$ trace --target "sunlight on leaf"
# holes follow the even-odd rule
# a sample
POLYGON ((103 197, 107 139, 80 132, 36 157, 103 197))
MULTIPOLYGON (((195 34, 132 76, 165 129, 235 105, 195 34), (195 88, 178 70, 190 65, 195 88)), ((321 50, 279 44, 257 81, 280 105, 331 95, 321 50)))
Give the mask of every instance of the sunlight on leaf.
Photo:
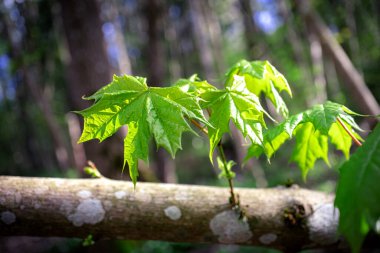
POLYGON ((288 140, 295 136, 296 141, 296 145, 292 155, 291 160, 297 163, 301 170, 304 180, 309 170, 314 167, 315 161, 320 158, 324 160, 327 165, 329 165, 328 154, 328 139, 339 151, 340 149, 348 160, 350 148, 352 144, 352 140, 350 136, 337 121, 338 117, 342 119, 345 125, 354 136, 359 136, 354 130, 359 128, 349 113, 357 115, 345 107, 339 104, 328 101, 326 103, 315 106, 311 109, 290 117, 286 120, 275 127, 265 131, 263 138, 264 140, 264 145, 258 145, 254 142, 248 150, 245 160, 265 154, 270 159, 277 150, 288 140))
POLYGON ((265 127, 264 116, 265 112, 260 103, 258 97, 248 91, 246 87, 244 78, 239 76, 235 76, 231 86, 227 87, 223 90, 212 90, 204 92, 201 96, 202 100, 201 102, 202 108, 209 109, 211 114, 209 121, 213 128, 209 128, 208 130, 210 142, 210 150, 209 157, 211 161, 213 152, 216 146, 220 141, 224 133, 230 132, 229 123, 231 118, 239 131, 241 131, 244 137, 248 137, 252 143, 262 145, 263 140, 262 131, 262 127, 265 127))
POLYGON ((102 141, 115 133, 122 125, 128 125, 128 133, 124 141, 124 166, 128 164, 131 178, 135 185, 138 174, 138 158, 148 162, 149 143, 150 139, 154 139, 158 147, 163 147, 174 157, 177 150, 181 148, 181 137, 183 132, 188 131, 193 131, 186 120, 185 117, 197 120, 207 125, 210 125, 205 118, 196 98, 192 95, 184 92, 178 87, 159 88, 146 86, 146 78, 128 76, 127 75, 120 77, 115 76, 111 83, 98 91, 93 95, 86 99, 95 99, 95 104, 79 113, 84 117, 84 129, 79 141, 82 142, 93 139, 98 139, 102 141))
POLYGON ((283 91, 287 92, 292 97, 292 93, 290 87, 287 81, 283 75, 272 65, 267 61, 254 61, 250 62, 245 60, 241 60, 232 67, 227 74, 227 79, 230 79, 227 82, 227 86, 230 85, 234 75, 239 75, 244 77, 246 82, 247 88, 249 91, 259 97, 263 93, 272 102, 275 107, 277 112, 282 114, 284 117, 288 117, 288 110, 286 105, 280 94, 283 91))

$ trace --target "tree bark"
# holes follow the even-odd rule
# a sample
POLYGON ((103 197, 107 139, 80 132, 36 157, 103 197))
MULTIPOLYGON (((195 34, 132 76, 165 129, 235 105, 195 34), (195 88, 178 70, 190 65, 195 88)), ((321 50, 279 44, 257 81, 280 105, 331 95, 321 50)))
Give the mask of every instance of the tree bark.
POLYGON ((228 188, 150 183, 138 183, 135 191, 132 183, 105 179, 78 179, 30 178, 4 176, 0 178, 0 236, 18 235, 39 236, 79 237, 84 238, 91 234, 96 240, 109 238, 139 240, 161 240, 177 242, 220 243, 264 246, 294 252, 301 249, 310 248, 340 247, 344 244, 337 235, 338 210, 333 207, 333 195, 297 188, 249 189, 235 188, 240 198, 240 209, 232 209, 228 201, 229 193, 228 188))

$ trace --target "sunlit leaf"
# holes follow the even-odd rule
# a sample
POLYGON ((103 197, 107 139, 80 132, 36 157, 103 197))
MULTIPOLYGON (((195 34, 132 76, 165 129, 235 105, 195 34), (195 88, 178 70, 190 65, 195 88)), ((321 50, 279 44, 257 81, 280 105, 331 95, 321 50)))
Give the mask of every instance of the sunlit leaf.
POLYGON ((190 77, 191 78, 185 79, 180 79, 175 82, 173 86, 175 86, 180 87, 180 88, 183 92, 190 93, 194 94, 194 95, 198 96, 206 91, 211 90, 216 90, 216 88, 215 87, 204 80, 200 80, 196 74, 195 74, 190 77))
POLYGON ((322 158, 329 166, 328 155, 328 136, 324 135, 318 130, 315 129, 313 124, 309 122, 305 122, 307 123, 300 124, 295 130, 296 144, 291 157, 291 161, 295 161, 301 169, 303 179, 305 180, 308 172, 314 166, 316 159, 322 158))
POLYGON ((120 77, 114 77, 114 80, 108 85, 101 89, 93 95, 86 99, 95 99, 95 104, 79 113, 84 117, 84 129, 79 141, 82 142, 93 139, 98 139, 102 141, 115 133, 122 125, 128 125, 128 133, 124 141, 124 166, 128 162, 131 179, 135 184, 138 176, 138 159, 148 161, 149 141, 153 137, 158 147, 163 147, 174 157, 177 150, 181 148, 181 136, 184 131, 192 131, 185 117, 197 120, 207 125, 210 125, 205 118, 196 98, 192 95, 184 92, 178 87, 159 88, 153 87, 148 87, 144 78, 137 78, 127 75, 120 77))
POLYGON ((240 76, 235 76, 230 86, 227 87, 223 90, 210 90, 203 93, 201 97, 203 100, 201 104, 203 108, 208 109, 211 114, 209 120, 210 124, 214 127, 208 129, 210 144, 210 152, 209 154, 211 162, 213 152, 216 146, 220 141, 224 133, 230 132, 229 123, 231 119, 236 126, 242 133, 244 137, 248 137, 252 143, 262 145, 263 140, 262 131, 262 127, 265 126, 264 117, 265 112, 260 103, 258 97, 247 90, 244 78, 240 76))
POLYGON ((217 158, 218 166, 220 170, 219 178, 234 179, 236 175, 235 174, 232 170, 232 167, 237 163, 231 160, 229 161, 224 164, 223 160, 218 156, 217 158))
POLYGON ((357 125, 352 117, 347 113, 352 113, 349 109, 339 104, 328 101, 325 104, 317 105, 311 109, 290 117, 280 124, 275 127, 265 131, 263 139, 263 145, 252 144, 247 153, 246 160, 252 157, 258 157, 264 153, 270 159, 281 146, 286 141, 294 136, 296 137, 296 145, 292 155, 291 160, 297 163, 301 170, 304 179, 308 172, 314 165, 316 160, 320 158, 324 160, 329 166, 328 153, 328 140, 335 145, 337 149, 342 151, 344 155, 348 158, 350 149, 352 144, 352 140, 350 136, 337 121, 338 116, 342 122, 353 135, 358 136, 353 128, 360 129, 357 125))
MULTIPOLYGON (((292 95, 289 84, 283 75, 273 66, 267 61, 254 61, 250 62, 245 60, 241 60, 232 67, 229 71, 227 75, 228 79, 232 80, 233 75, 237 75, 244 76, 247 86, 248 90, 252 93, 259 97, 263 93, 266 97, 270 99, 273 104, 278 112, 282 114, 284 117, 288 117, 288 111, 287 107, 280 94, 283 91, 287 92, 290 96, 292 95)), ((228 85, 231 82, 227 82, 228 85)))

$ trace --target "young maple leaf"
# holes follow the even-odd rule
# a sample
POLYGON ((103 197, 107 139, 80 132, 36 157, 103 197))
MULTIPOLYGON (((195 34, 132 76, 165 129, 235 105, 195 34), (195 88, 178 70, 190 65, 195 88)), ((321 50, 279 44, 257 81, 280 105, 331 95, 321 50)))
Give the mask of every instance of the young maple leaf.
POLYGON ((159 88, 155 87, 148 87, 145 78, 135 77, 125 75, 120 77, 114 76, 113 81, 102 89, 85 99, 95 99, 94 105, 78 113, 84 117, 84 129, 79 141, 82 142, 93 139, 98 139, 102 141, 115 133, 122 125, 128 125, 128 133, 124 141, 124 166, 128 163, 131 180, 136 184, 138 173, 138 158, 148 162, 149 140, 153 137, 158 147, 162 146, 174 157, 177 150, 181 148, 181 137, 183 132, 188 131, 193 131, 184 117, 197 120, 207 125, 210 125, 205 118, 196 98, 192 95, 184 92, 178 87, 159 88))
POLYGON ((209 127, 208 131, 210 142, 210 150, 209 157, 212 163, 212 155, 217 145, 220 141, 224 133, 228 133, 230 131, 229 124, 231 118, 237 129, 241 131, 244 137, 248 137, 252 142, 261 145, 263 141, 262 128, 265 124, 264 119, 264 114, 267 114, 261 105, 257 96, 248 91, 244 78, 235 74, 233 81, 225 89, 221 90, 216 89, 208 90, 201 94, 201 107, 210 110, 210 116, 209 121, 212 127, 209 127))
POLYGON ((227 74, 227 78, 231 79, 235 75, 239 75, 244 77, 248 90, 252 93, 259 97, 263 92, 268 99, 272 102, 275 107, 277 112, 282 114, 284 117, 288 117, 288 110, 286 105, 280 94, 282 91, 286 91, 292 97, 292 93, 289 85, 285 77, 272 65, 267 61, 254 61, 250 62, 246 60, 241 60, 232 67, 227 74))
POLYGON ((358 115, 344 106, 333 102, 328 101, 321 105, 316 105, 311 109, 290 117, 280 124, 264 133, 264 145, 253 144, 248 150, 246 160, 252 157, 259 157, 264 152, 269 159, 273 155, 286 140, 291 139, 294 135, 296 138, 296 145, 290 160, 297 163, 301 170, 304 180, 308 172, 314 165, 316 160, 322 158, 329 166, 328 153, 328 139, 335 145, 337 149, 342 151, 348 159, 349 153, 352 143, 352 139, 343 127, 338 121, 339 118, 342 123, 355 136, 360 139, 360 136, 355 133, 353 129, 361 130, 354 120, 351 115, 358 115))

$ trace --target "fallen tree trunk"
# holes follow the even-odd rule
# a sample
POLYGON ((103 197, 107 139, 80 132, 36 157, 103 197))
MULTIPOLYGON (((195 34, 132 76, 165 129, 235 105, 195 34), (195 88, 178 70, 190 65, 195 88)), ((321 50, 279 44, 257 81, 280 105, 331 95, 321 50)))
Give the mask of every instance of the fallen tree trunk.
POLYGON ((240 200, 240 209, 233 209, 228 202, 229 192, 227 188, 150 183, 138 183, 135 191, 132 183, 105 179, 76 179, 30 178, 2 176, 0 180, 0 236, 26 235, 31 236, 86 237, 90 234, 96 239, 161 240, 179 242, 218 243, 264 246, 289 251, 294 251, 305 248, 338 247, 342 243, 337 234, 338 212, 333 205, 333 196, 296 187, 267 189, 236 189, 240 200))

